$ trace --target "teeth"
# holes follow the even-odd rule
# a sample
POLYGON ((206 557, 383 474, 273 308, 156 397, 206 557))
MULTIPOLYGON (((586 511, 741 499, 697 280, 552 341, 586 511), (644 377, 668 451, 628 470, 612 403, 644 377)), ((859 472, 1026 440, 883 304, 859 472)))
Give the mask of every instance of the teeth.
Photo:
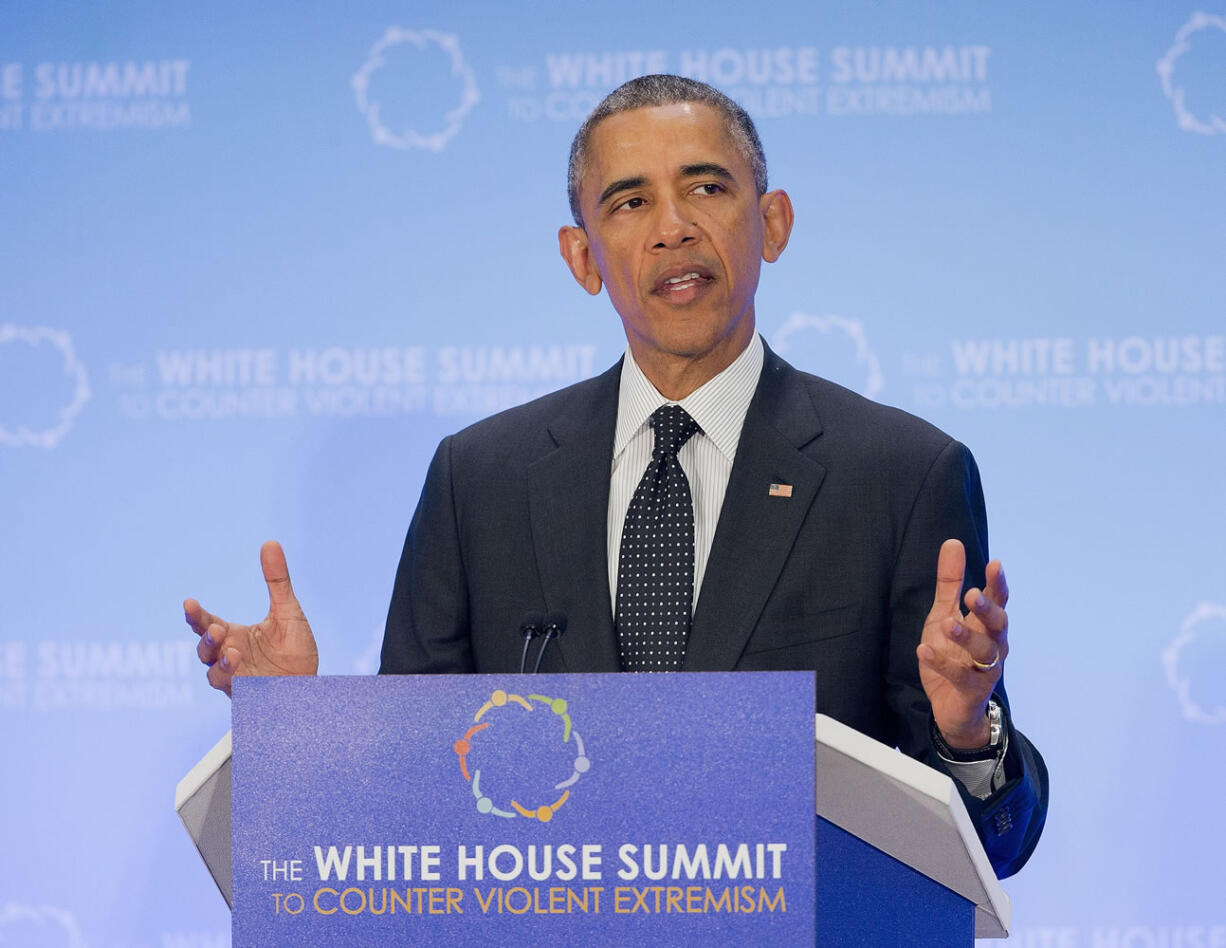
POLYGON ((675 284, 692 280, 696 280, 700 278, 698 273, 692 271, 684 275, 670 278, 665 281, 668 284, 675 284))

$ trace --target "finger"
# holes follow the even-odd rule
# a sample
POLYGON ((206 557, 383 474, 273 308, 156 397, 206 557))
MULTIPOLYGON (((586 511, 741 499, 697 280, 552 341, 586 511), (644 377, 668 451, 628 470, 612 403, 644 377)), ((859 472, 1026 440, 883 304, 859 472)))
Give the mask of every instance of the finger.
POLYGON ((994 638, 1007 629, 1008 617, 1004 608, 978 589, 971 589, 966 593, 964 600, 966 607, 973 616, 978 619, 986 632, 994 638))
MULTIPOLYGON (((946 622, 953 625, 946 637, 962 651, 959 661, 980 672, 987 670, 983 666, 997 667, 1008 654, 1007 633, 1007 616, 995 605, 984 599, 988 620, 1001 622, 1000 628, 989 627, 982 618, 973 611, 964 616, 960 623, 948 618, 946 622)), ((968 607, 975 601, 976 589, 966 596, 968 607)))
POLYGON ((261 565, 269 593, 270 612, 275 612, 289 610, 298 611, 299 607, 291 585, 284 553, 278 541, 269 540, 262 545, 260 553, 261 565))
POLYGON ((1006 606, 1009 598, 1009 591, 1002 564, 999 560, 993 560, 987 565, 986 574, 985 594, 1002 608, 1006 606))
POLYGON ((967 658, 970 664, 970 670, 976 673, 983 673, 992 672, 999 675, 1008 652, 1007 642, 988 636, 976 636, 964 646, 967 658))
POLYGON ((211 665, 218 661, 221 655, 221 651, 226 644, 229 633, 229 627, 219 623, 212 623, 197 642, 197 654, 203 664, 211 665))
MULTIPOLYGON (((951 662, 946 668, 947 672, 953 668, 980 673, 999 666, 1007 654, 1007 639, 1004 632, 994 633, 985 628, 975 615, 969 614, 960 621, 950 617, 945 618, 939 626, 950 647, 943 650, 935 649, 951 662)), ((930 647, 938 643, 929 642, 930 647)))
POLYGON ((965 568, 965 549, 958 539, 947 539, 940 548, 937 567, 937 578, 933 606, 933 612, 945 611, 953 612, 958 610, 958 604, 961 594, 965 568))
POLYGON ((232 686, 232 680, 235 674, 239 673, 238 669, 241 659, 238 651, 232 648, 224 650, 218 661, 209 668, 207 678, 212 687, 231 696, 232 686))
POLYGON ((185 620, 197 635, 203 636, 211 624, 220 624, 225 625, 224 621, 203 609, 197 600, 190 598, 185 600, 183 604, 185 620))
MULTIPOLYGON (((958 691, 975 696, 975 700, 990 693, 999 679, 1001 667, 998 663, 990 668, 979 668, 974 665, 969 650, 947 650, 935 648, 929 644, 925 643, 918 646, 916 651, 918 662, 946 680, 958 691)), ((983 665, 991 665, 991 655, 983 665)))

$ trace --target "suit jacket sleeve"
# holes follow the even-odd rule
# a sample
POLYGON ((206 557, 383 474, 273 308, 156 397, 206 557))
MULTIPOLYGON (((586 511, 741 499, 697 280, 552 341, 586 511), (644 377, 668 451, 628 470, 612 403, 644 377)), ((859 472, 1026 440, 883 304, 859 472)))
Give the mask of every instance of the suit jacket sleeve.
POLYGON ((468 673, 475 669, 469 632, 468 599, 456 508, 452 464, 453 435, 440 444, 429 467, 418 505, 411 521, 396 576, 381 655, 380 674, 468 673))
MULTIPOLYGON (((935 460, 918 493, 903 538, 891 590, 891 628, 887 678, 887 699, 899 720, 899 748, 942 772, 950 772, 931 741, 932 718, 929 703, 919 683, 916 650, 923 623, 932 603, 936 551, 947 536, 962 539, 967 553, 966 588, 983 585, 988 553, 986 516, 978 469, 968 449, 956 442, 950 442, 935 460)), ((1040 836, 1047 810, 1048 774, 1039 752, 1012 724, 1003 677, 995 696, 1004 709, 1008 732, 1008 749, 1005 761, 1006 783, 984 801, 969 795, 959 780, 954 780, 998 877, 1004 878, 1018 871, 1028 859, 1040 836)))

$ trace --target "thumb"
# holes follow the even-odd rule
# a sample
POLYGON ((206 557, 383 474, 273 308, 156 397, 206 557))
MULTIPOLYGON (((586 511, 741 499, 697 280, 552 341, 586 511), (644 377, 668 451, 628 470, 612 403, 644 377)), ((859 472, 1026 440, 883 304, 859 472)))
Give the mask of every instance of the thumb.
POLYGON ((301 611, 291 585, 284 553, 280 544, 276 541, 270 540, 263 544, 260 551, 260 559, 264 578, 268 588, 271 613, 286 610, 301 611))
POLYGON ((961 541, 954 539, 947 539, 940 548, 937 567, 937 579, 933 607, 935 612, 944 607, 945 611, 953 612, 958 609, 963 584, 965 567, 965 550, 961 541))

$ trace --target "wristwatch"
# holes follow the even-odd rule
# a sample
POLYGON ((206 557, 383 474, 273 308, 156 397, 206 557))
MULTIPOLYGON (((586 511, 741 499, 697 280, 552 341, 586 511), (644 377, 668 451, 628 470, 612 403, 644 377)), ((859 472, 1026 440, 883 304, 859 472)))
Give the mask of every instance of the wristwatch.
POLYGON ((989 742, 982 747, 968 750, 960 750, 949 747, 943 738, 934 720, 931 727, 931 733, 934 745, 942 757, 955 762, 965 763, 996 759, 1003 749, 1005 732, 1002 708, 994 697, 988 700, 987 715, 989 727, 989 742))

